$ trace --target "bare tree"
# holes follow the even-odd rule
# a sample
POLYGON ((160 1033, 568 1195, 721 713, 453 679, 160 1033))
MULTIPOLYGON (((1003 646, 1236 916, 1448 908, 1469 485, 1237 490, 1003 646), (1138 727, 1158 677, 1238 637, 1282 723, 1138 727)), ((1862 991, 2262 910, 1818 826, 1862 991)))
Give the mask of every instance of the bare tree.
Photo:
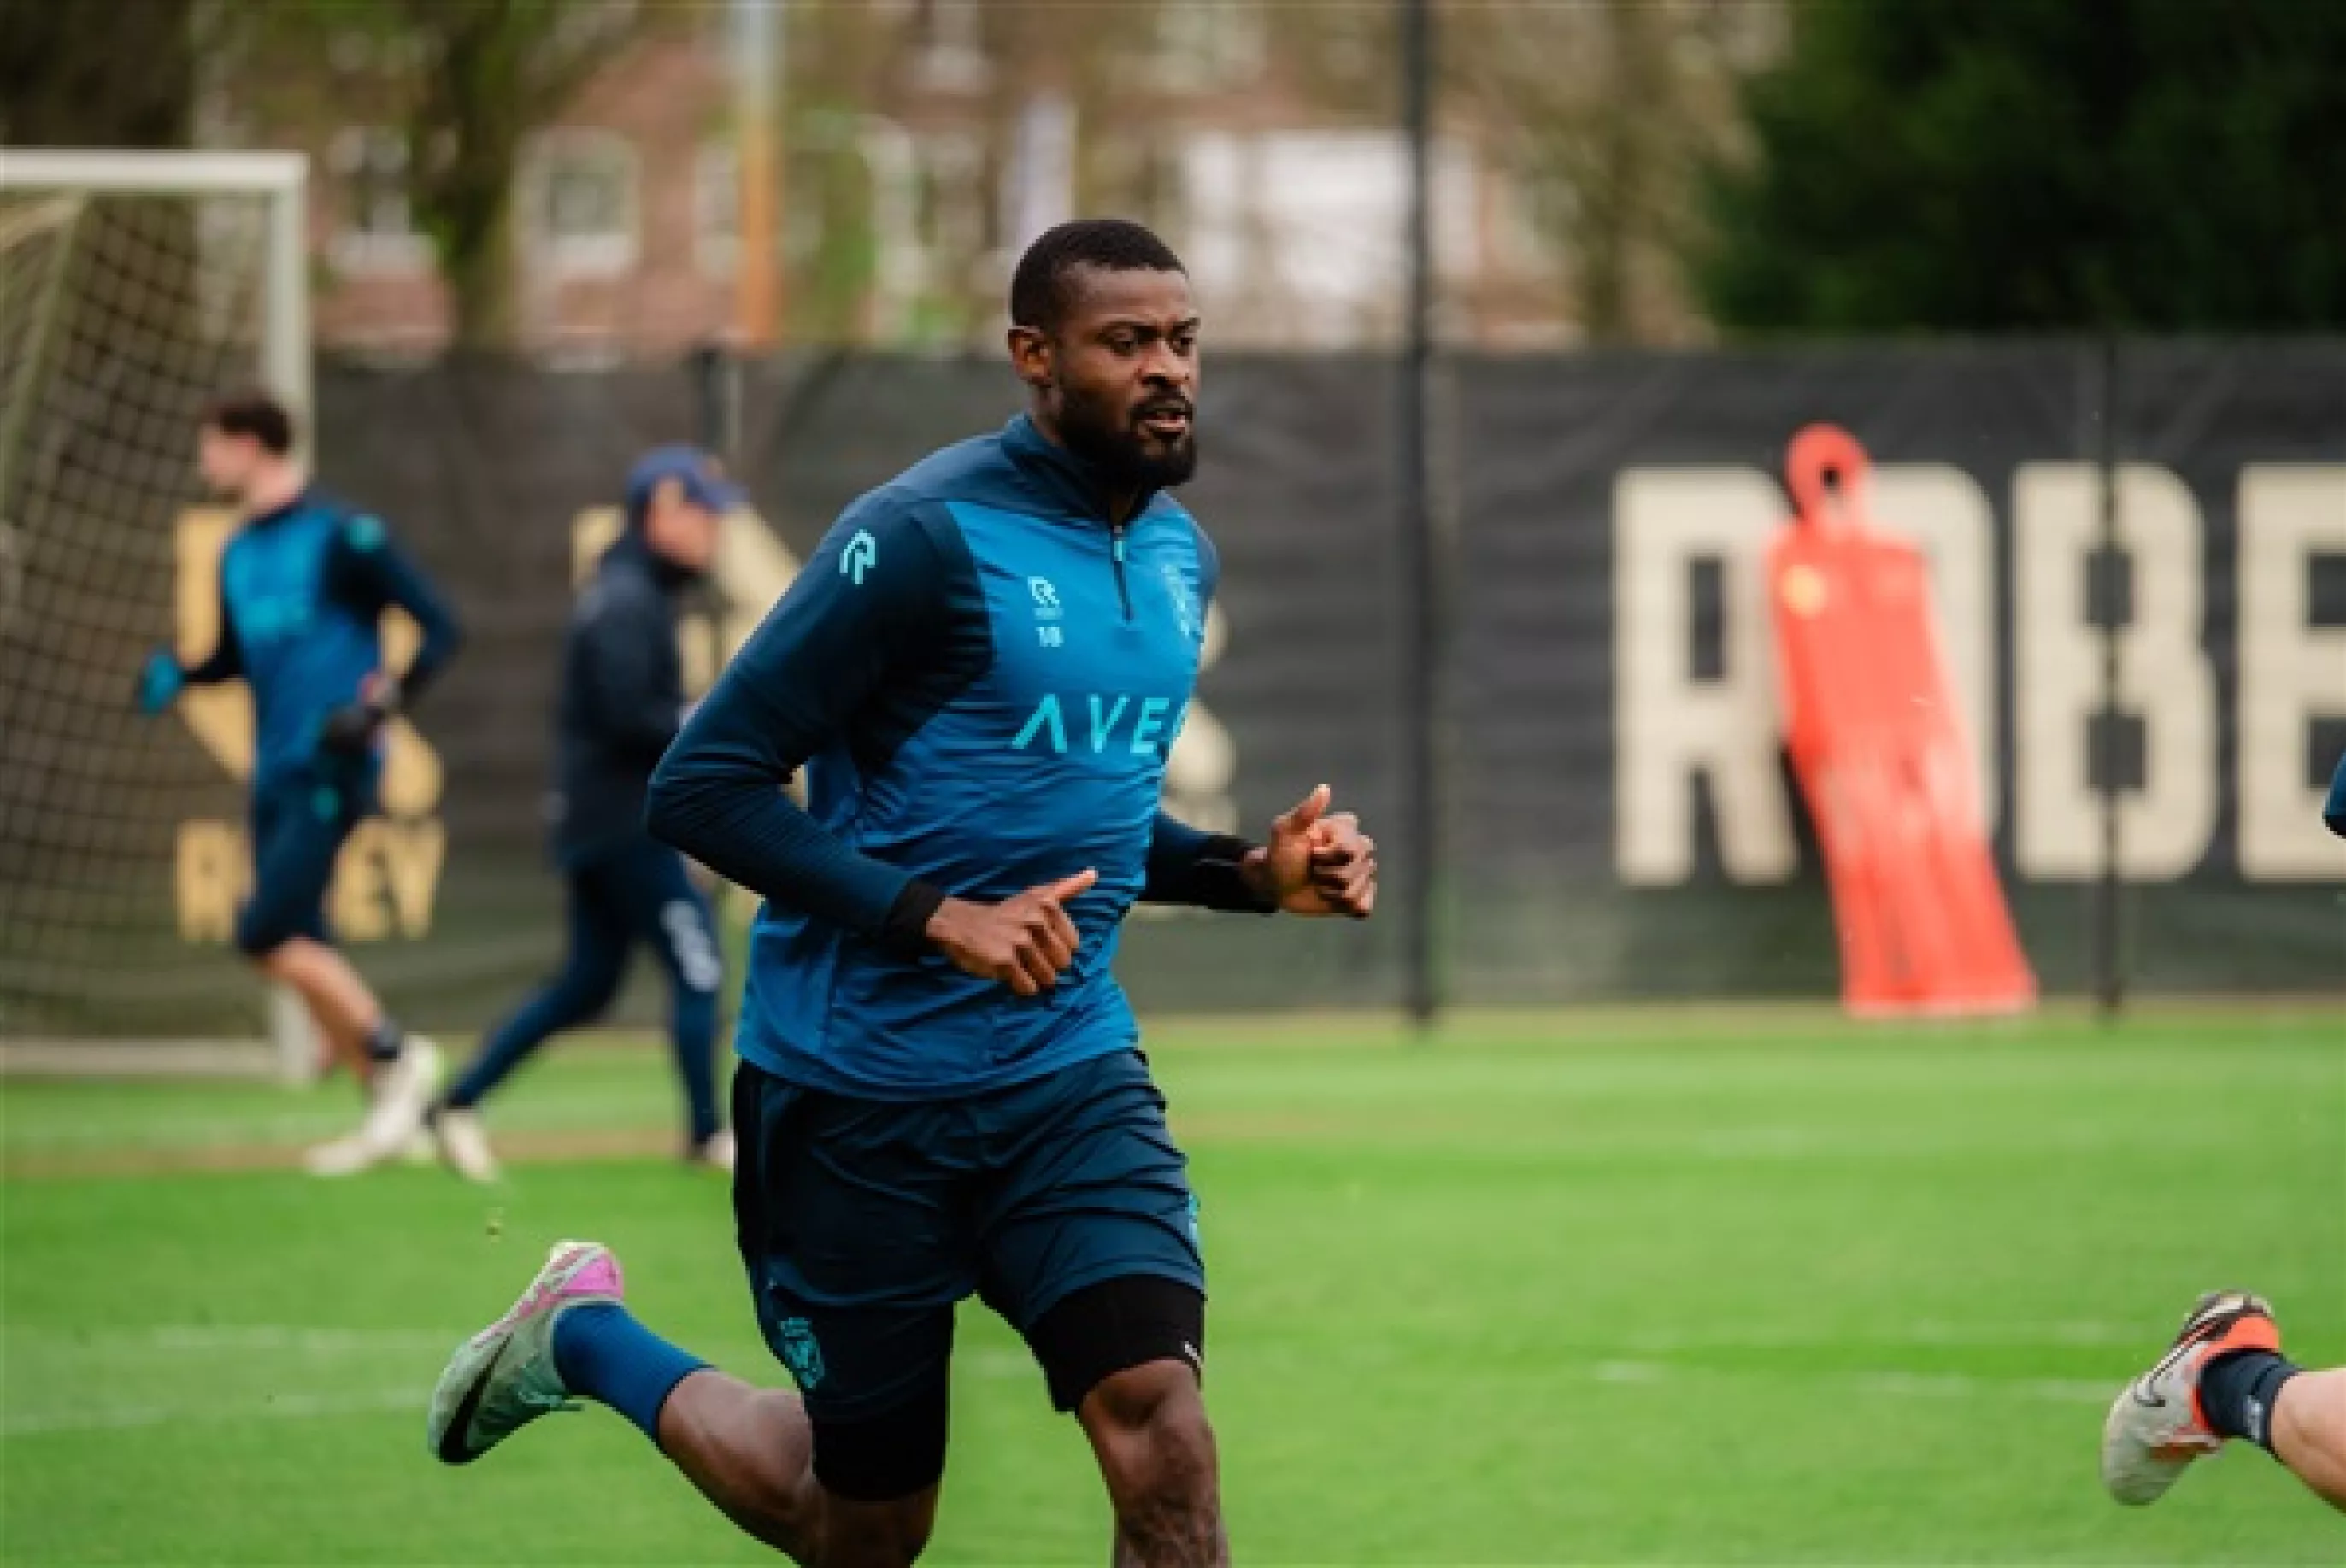
POLYGON ((417 228, 428 238, 450 294, 455 345, 464 348, 507 347, 515 338, 516 300, 514 226, 516 182, 530 134, 556 120, 591 78, 633 46, 664 15, 661 6, 631 0, 275 0, 271 4, 233 7, 242 29, 218 45, 233 51, 220 75, 267 114, 312 124, 348 124, 357 112, 398 127, 405 139, 409 203, 417 228), (355 43, 379 67, 361 87, 316 68, 339 49, 355 43))
POLYGON ((0 5, 0 144, 30 148, 172 148, 187 146, 193 97, 193 0, 117 0, 110 5, 25 3, 0 5))
POLYGON ((1675 260, 1689 239, 1701 168, 1739 132, 1734 90, 1739 73, 1770 44, 1778 6, 1770 0, 1480 0, 1444 6, 1442 34, 1443 84, 1455 113, 1471 114, 1477 140, 1506 173, 1556 261, 1556 279, 1586 336, 1599 341, 1665 341, 1691 332, 1696 318, 1678 283, 1675 260))

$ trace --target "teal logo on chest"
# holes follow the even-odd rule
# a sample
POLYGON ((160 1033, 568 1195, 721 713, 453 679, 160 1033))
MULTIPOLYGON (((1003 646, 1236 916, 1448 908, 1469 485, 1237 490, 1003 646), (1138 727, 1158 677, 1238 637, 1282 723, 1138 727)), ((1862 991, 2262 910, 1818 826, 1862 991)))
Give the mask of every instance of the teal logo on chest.
POLYGON ((1044 694, 1010 744, 1014 751, 1039 750, 1061 756, 1083 748, 1100 755, 1116 748, 1137 756, 1163 755, 1179 728, 1183 708, 1170 697, 1096 692, 1079 695, 1044 694))
POLYGON ((232 604, 236 635, 247 644, 269 644, 308 632, 313 621, 313 607, 307 598, 294 593, 255 596, 232 604))

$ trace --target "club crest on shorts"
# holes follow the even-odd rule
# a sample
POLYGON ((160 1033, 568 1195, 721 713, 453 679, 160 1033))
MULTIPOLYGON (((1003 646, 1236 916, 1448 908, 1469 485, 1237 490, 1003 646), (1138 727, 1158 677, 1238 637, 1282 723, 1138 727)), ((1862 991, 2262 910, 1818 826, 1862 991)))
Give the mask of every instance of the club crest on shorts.
POLYGON ((811 1390, 822 1381, 825 1369, 822 1356, 810 1321, 801 1316, 781 1319, 777 1328, 778 1353, 802 1391, 811 1390))

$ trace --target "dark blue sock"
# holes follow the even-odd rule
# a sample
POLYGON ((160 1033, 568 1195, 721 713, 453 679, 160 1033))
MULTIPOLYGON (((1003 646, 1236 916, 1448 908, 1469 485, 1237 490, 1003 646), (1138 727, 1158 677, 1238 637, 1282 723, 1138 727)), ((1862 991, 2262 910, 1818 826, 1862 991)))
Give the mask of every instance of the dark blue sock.
POLYGON ((387 1064, 396 1060, 403 1048, 406 1037, 403 1029, 388 1015, 383 1015, 365 1037, 364 1045, 369 1059, 375 1064, 387 1064))
POLYGON ((2270 1417, 2282 1384, 2301 1370, 2280 1355, 2259 1349, 2246 1349, 2217 1356, 2202 1370, 2199 1386, 2199 1404, 2211 1428, 2221 1436, 2244 1438, 2270 1450, 2270 1417))
POLYGON ((618 1411, 657 1443, 658 1412, 669 1394, 683 1379, 707 1363, 651 1333, 617 1304, 596 1303, 566 1309, 554 1326, 553 1347, 556 1370, 568 1392, 601 1402, 618 1411))

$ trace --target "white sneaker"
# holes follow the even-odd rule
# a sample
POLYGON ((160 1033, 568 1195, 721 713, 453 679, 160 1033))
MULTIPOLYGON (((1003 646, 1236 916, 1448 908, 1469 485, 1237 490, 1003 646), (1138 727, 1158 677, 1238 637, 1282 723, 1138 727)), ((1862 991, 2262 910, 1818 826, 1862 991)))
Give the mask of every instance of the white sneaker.
POLYGON ((436 1043, 420 1035, 408 1037, 400 1054, 382 1074, 377 1083, 372 1105, 358 1135, 379 1151, 378 1158, 386 1158, 406 1150, 412 1142, 425 1132, 425 1122, 444 1074, 444 1059, 436 1043))
POLYGON ((443 1078, 443 1057, 435 1043, 419 1036, 410 1036, 399 1057, 377 1075, 366 1116, 357 1132, 305 1152, 303 1166, 313 1176, 334 1177, 356 1174, 394 1157, 408 1155, 417 1138, 430 1139, 423 1121, 443 1078))
POLYGON ((522 1296, 504 1316, 456 1348, 432 1394, 426 1440, 433 1455, 450 1465, 469 1464, 522 1427, 547 1413, 579 1408, 562 1380, 553 1350, 554 1328, 562 1313, 576 1306, 624 1303, 624 1284, 618 1262, 607 1247, 595 1242, 559 1241, 522 1296))
POLYGON ((2198 1398, 2201 1371, 2218 1356, 2246 1349, 2280 1351, 2280 1335, 2268 1303, 2251 1293, 2232 1290, 2208 1293, 2200 1298, 2165 1356, 2116 1396, 2106 1417, 2101 1457, 2102 1478, 2110 1495, 2120 1503, 2140 1506, 2162 1497, 2193 1461, 2218 1451, 2226 1440, 2209 1426, 2198 1398))
POLYGON ((731 1174, 736 1164, 736 1143, 734 1135, 729 1130, 721 1129, 708 1138, 689 1146, 686 1156, 688 1163, 731 1174))
POLYGON ((501 1175, 478 1115, 471 1110, 443 1108, 430 1125, 437 1143, 439 1155, 456 1174, 471 1182, 485 1184, 495 1182, 501 1175))

